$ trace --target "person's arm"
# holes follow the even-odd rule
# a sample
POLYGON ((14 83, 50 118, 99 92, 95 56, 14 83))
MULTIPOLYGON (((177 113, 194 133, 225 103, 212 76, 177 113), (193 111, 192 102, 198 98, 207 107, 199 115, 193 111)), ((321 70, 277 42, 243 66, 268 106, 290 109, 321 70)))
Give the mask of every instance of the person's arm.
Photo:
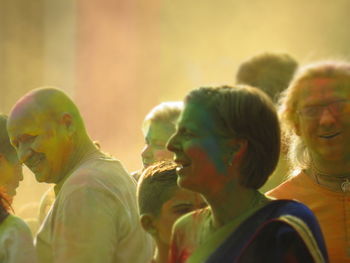
POLYGON ((6 260, 0 262, 7 263, 35 263, 37 262, 35 250, 32 235, 28 226, 21 219, 11 215, 2 223, 6 224, 4 230, 1 234, 1 246, 0 250, 2 250, 1 254, 5 255, 6 260))

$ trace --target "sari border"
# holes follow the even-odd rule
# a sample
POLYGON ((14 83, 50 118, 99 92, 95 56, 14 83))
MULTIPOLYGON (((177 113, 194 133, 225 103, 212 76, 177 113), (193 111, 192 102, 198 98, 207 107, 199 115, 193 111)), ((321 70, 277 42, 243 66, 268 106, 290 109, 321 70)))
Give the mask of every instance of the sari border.
POLYGON ((295 216, 289 215, 288 214, 279 217, 274 220, 279 221, 281 221, 291 226, 299 235, 307 247, 309 251, 315 262, 323 263, 326 262, 320 250, 312 232, 305 222, 299 218, 295 216))

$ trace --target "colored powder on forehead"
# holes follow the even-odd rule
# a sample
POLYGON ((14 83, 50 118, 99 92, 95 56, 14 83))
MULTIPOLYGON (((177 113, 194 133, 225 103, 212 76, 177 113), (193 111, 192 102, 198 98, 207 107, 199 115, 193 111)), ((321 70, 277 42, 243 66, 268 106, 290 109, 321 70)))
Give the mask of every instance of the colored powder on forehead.
POLYGON ((307 85, 318 86, 326 86, 330 85, 337 86, 341 87, 350 86, 350 77, 348 76, 334 76, 330 77, 317 77, 305 80, 305 83, 307 83, 307 85))
POLYGON ((23 112, 26 112, 30 106, 33 107, 34 101, 33 97, 31 96, 26 96, 24 97, 18 101, 12 110, 11 115, 12 119, 13 117, 17 118, 21 115, 23 115, 23 112))
POLYGON ((322 86, 330 84, 329 83, 334 81, 334 79, 330 78, 317 78, 315 79, 314 79, 311 81, 314 85, 318 86, 322 86))
POLYGON ((190 110, 190 114, 187 113, 189 112, 186 112, 188 116, 185 117, 185 114, 183 114, 184 119, 188 118, 189 122, 194 128, 205 129, 208 131, 212 132, 217 129, 215 128, 217 125, 217 121, 215 118, 213 113, 202 105, 195 103, 191 104, 190 103, 188 107, 190 110))
POLYGON ((309 94, 310 92, 312 96, 316 92, 320 93, 321 92, 328 92, 333 91, 335 95, 336 94, 340 94, 345 95, 350 94, 350 79, 342 77, 338 76, 340 77, 332 77, 316 78, 307 80, 302 84, 300 90, 299 88, 299 93, 309 94))
MULTIPOLYGON (((43 118, 46 114, 45 112, 41 111, 36 107, 28 108, 29 107, 24 107, 22 108, 12 112, 11 115, 11 123, 15 123, 14 122, 18 125, 20 125, 22 123, 26 125, 28 125, 28 122, 34 123, 39 119, 45 119, 43 118)), ((44 118, 47 119, 49 118, 44 118)))

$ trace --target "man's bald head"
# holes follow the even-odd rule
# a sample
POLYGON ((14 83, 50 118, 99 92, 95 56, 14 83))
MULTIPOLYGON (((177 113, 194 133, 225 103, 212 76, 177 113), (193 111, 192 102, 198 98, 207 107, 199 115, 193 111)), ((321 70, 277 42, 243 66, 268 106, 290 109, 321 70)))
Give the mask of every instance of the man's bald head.
POLYGON ((36 89, 29 92, 20 99, 14 106, 11 111, 10 115, 10 119, 12 120, 23 116, 24 114, 31 118, 40 115, 43 121, 49 121, 56 120, 61 118, 63 114, 69 114, 77 123, 80 128, 84 127, 82 119, 78 109, 72 100, 62 91, 56 88, 52 87, 44 87, 36 89))
POLYGON ((58 89, 50 87, 36 89, 31 91, 22 97, 14 106, 9 115, 7 128, 11 142, 17 151, 20 161, 26 164, 34 173, 39 182, 57 183, 67 171, 69 166, 73 165, 71 161, 79 150, 83 147, 92 143, 86 133, 82 118, 77 108, 73 102, 65 93, 58 89))

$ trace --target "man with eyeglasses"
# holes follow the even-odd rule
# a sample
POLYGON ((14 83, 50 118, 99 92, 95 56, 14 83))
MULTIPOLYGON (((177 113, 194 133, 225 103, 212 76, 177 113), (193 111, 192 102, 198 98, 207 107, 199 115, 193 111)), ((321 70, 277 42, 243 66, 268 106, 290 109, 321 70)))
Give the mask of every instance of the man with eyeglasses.
POLYGON ((345 113, 347 114, 350 113, 350 105, 349 100, 341 99, 342 100, 338 100, 330 102, 326 104, 318 105, 313 105, 307 106, 299 110, 298 109, 298 114, 302 116, 305 119, 310 119, 310 120, 319 118, 323 114, 325 110, 327 110, 335 117, 337 117, 345 113))
POLYGON ((281 199, 295 199, 306 204, 314 213, 318 219, 324 235, 329 254, 330 262, 350 262, 350 63, 344 62, 332 61, 330 62, 322 62, 310 65, 302 69, 292 82, 290 86, 286 91, 281 106, 281 119, 290 143, 289 153, 295 170, 294 175, 288 180, 268 193, 269 196, 281 199))

